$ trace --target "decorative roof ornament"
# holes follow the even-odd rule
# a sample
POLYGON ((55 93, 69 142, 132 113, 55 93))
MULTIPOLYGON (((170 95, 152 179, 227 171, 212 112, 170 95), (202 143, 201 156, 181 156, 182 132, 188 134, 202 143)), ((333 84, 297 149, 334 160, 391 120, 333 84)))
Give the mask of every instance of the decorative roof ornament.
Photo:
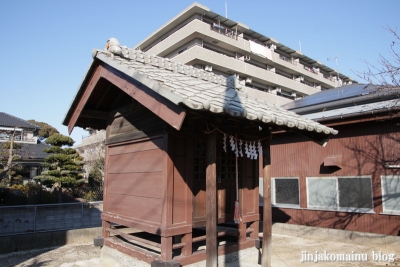
POLYGON ((106 44, 105 49, 106 50, 116 55, 121 55, 122 53, 121 45, 120 45, 119 41, 115 38, 112 38, 108 39, 106 44))
POLYGON ((227 78, 227 87, 232 89, 239 90, 243 87, 242 86, 239 82, 239 80, 237 76, 236 75, 232 75, 228 77, 227 78))

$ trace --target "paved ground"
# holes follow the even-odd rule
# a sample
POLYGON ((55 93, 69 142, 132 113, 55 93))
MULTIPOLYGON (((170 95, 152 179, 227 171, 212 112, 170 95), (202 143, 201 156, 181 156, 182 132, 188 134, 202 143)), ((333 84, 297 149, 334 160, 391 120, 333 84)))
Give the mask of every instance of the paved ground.
MULTIPOLYGON (((334 242, 327 240, 319 240, 301 237, 273 234, 272 243, 272 266, 277 267, 294 267, 299 266, 303 267, 312 266, 384 266, 400 266, 400 244, 385 248, 375 246, 371 246, 367 244, 359 245, 352 243, 346 243, 334 242), (338 261, 336 257, 349 257, 344 261, 338 261), (316 254, 319 262, 313 262, 316 254)), ((93 267, 100 266, 100 262, 99 258, 100 252, 99 248, 94 247, 92 243, 69 245, 60 247, 11 253, 10 254, 0 255, 0 266, 5 267, 9 267, 13 266, 24 267, 30 266, 35 267, 93 267)), ((254 258, 243 261, 235 262, 225 265, 227 267, 240 267, 261 266, 255 263, 258 260, 254 258)))
POLYGON ((375 246, 363 245, 359 245, 352 243, 347 243, 333 242, 328 239, 322 240, 315 240, 307 238, 281 235, 273 235, 272 242, 272 266, 280 267, 287 266, 336 266, 400 266, 400 244, 396 247, 392 247, 384 248, 375 246), (336 260, 343 255, 350 259, 343 261, 336 260), (317 251, 317 261, 313 263, 317 251), (372 260, 375 254, 376 261, 372 260), (360 256, 360 260, 356 259, 360 256), (379 254, 381 256, 379 261, 379 254))

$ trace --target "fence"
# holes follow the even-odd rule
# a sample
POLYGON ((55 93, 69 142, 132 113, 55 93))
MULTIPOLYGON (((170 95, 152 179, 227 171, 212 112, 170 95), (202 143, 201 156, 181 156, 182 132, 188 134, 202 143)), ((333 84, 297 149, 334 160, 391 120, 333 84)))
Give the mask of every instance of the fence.
POLYGON ((32 205, 0 207, 0 236, 23 234, 42 232, 65 230, 71 229, 97 227, 101 226, 101 215, 103 207, 103 202, 86 202, 84 203, 66 203, 58 204, 32 205))
POLYGON ((103 199, 103 186, 99 186, 95 187, 71 187, 70 189, 74 198, 79 198, 83 199, 87 201, 102 201, 103 199))

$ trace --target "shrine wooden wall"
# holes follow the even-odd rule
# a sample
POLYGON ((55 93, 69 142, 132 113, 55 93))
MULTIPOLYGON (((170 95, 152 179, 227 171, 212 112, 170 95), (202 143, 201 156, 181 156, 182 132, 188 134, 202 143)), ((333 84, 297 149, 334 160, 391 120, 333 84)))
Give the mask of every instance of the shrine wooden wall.
POLYGON ((243 160, 243 169, 246 170, 242 175, 241 190, 241 196, 242 206, 241 213, 244 221, 250 221, 259 220, 259 186, 258 184, 259 170, 258 166, 259 162, 258 160, 253 160, 245 158, 243 160))
POLYGON ((173 172, 171 176, 171 185, 170 193, 172 200, 172 216, 170 224, 174 226, 181 225, 192 225, 192 206, 193 196, 190 187, 193 175, 193 170, 192 139, 190 136, 184 135, 169 135, 169 149, 171 157, 171 168, 173 172))
POLYGON ((106 198, 104 204, 104 212, 115 214, 129 218, 135 221, 147 222, 157 224, 161 224, 162 217, 164 189, 163 170, 163 159, 164 155, 163 146, 163 136, 144 141, 127 143, 109 146, 107 155, 108 157, 106 187, 106 198))
POLYGON ((167 156, 165 139, 162 130, 165 124, 154 114, 135 101, 112 112, 114 114, 109 120, 109 126, 107 130, 107 138, 105 188, 104 210, 103 219, 153 233, 159 233, 165 208, 166 186, 166 162, 167 156))

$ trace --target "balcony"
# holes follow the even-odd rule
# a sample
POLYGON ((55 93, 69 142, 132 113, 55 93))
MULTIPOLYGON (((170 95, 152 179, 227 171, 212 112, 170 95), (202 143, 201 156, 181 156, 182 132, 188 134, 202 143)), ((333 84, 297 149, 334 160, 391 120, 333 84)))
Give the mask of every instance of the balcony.
POLYGON ((275 86, 277 86, 290 89, 292 91, 296 91, 303 95, 309 95, 320 91, 308 85, 296 81, 268 70, 239 59, 233 58, 211 50, 207 53, 204 53, 204 48, 200 46, 196 45, 175 56, 173 60, 177 62, 182 62, 183 64, 196 61, 207 62, 220 69, 224 69, 228 65, 230 70, 243 76, 247 76, 252 77, 258 80, 266 80, 275 86))
MULTIPOLYGON (((14 137, 14 141, 18 143, 28 143, 37 144, 38 140, 39 139, 35 136, 33 137, 29 137, 17 135, 15 136, 14 137)), ((11 135, 10 135, 6 133, 0 133, 0 142, 7 142, 11 140, 11 135)))
POLYGON ((214 23, 211 26, 211 30, 212 30, 218 33, 231 38, 237 40, 237 34, 234 33, 236 32, 232 30, 224 27, 218 24, 214 23))

